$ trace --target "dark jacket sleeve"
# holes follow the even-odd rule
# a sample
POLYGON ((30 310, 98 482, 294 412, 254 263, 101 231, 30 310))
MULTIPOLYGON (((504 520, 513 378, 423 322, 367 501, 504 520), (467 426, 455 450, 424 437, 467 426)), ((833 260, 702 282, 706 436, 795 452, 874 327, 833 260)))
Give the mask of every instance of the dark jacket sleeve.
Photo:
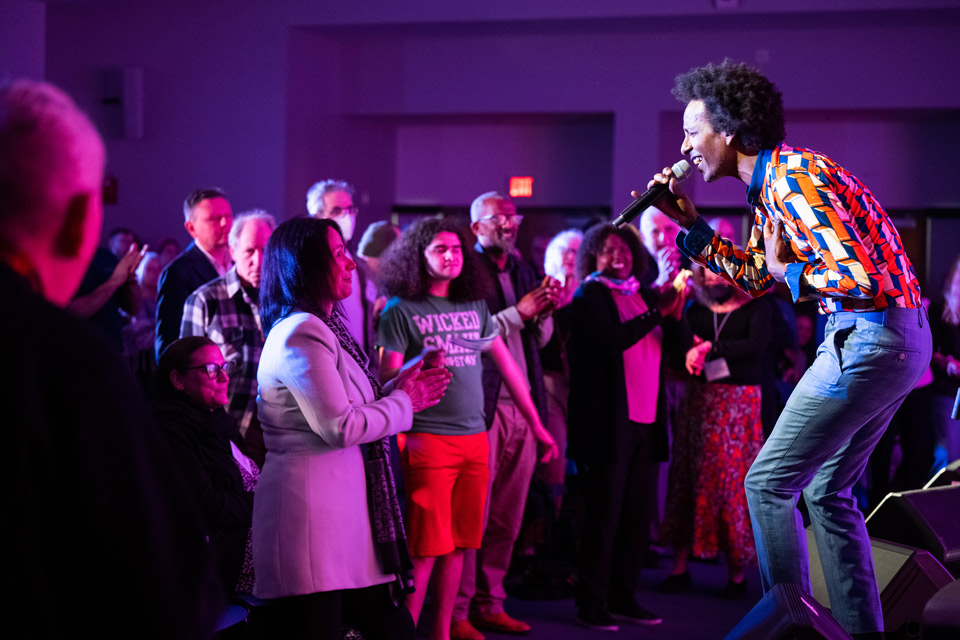
POLYGON ((574 298, 572 311, 574 331, 605 352, 618 355, 635 344, 652 330, 661 324, 662 318, 658 310, 647 301, 650 310, 625 322, 620 321, 615 304, 611 304, 610 294, 602 283, 590 282, 581 286, 574 298))
MULTIPOLYGON (((547 410, 546 391, 536 330, 533 322, 528 322, 520 334, 526 360, 527 374, 532 398, 542 422, 547 423, 547 410)), ((489 430, 492 423, 503 377, 489 355, 485 354, 482 359, 483 363, 482 381, 484 392, 484 409, 486 426, 489 430)), ((491 313, 496 314, 506 308, 503 292, 498 282, 492 260, 481 254, 478 259, 480 263, 480 275, 484 280, 484 288, 486 292, 486 300, 491 313)), ((533 266, 523 260, 511 258, 510 262, 512 270, 515 293, 518 301, 530 291, 539 286, 538 276, 533 266)))
POLYGON ((215 579, 213 558, 205 541, 201 517, 133 376, 106 340, 86 324, 39 299, 26 284, 11 286, 11 272, 0 264, 0 296, 11 311, 0 315, 0 327, 7 338, 0 347, 0 395, 8 428, 7 449, 14 463, 6 469, 13 479, 5 506, 5 532, 10 552, 5 571, 8 588, 6 617, 12 628, 29 629, 27 635, 43 637, 79 636, 124 637, 134 628, 138 638, 209 639, 226 600, 215 579))
POLYGON ((252 523, 253 492, 245 491, 230 448, 229 439, 218 434, 223 426, 214 423, 215 418, 230 419, 226 416, 215 416, 211 412, 209 424, 201 424, 194 415, 178 415, 176 408, 167 408, 158 412, 158 422, 169 443, 184 477, 197 498, 212 535, 235 529, 247 529, 252 523))
POLYGON ((218 277, 216 270, 199 248, 192 246, 171 263, 162 273, 158 282, 158 293, 156 311, 156 331, 155 348, 157 360, 169 344, 179 338, 184 305, 190 294, 205 283, 218 277))
POLYGON ((176 269, 172 263, 162 273, 158 283, 158 293, 156 309, 156 331, 155 348, 157 362, 167 346, 179 337, 180 322, 182 317, 183 305, 189 293, 184 291, 181 283, 182 279, 178 276, 176 269))
MULTIPOLYGON (((617 446, 617 434, 629 421, 623 358, 623 352, 659 325, 662 319, 658 311, 654 310, 621 323, 613 296, 602 283, 588 282, 581 285, 574 297, 571 308, 572 324, 572 336, 570 346, 571 381, 568 418, 568 457, 589 464, 612 460, 617 446)), ((661 393, 658 402, 655 456, 662 459, 666 452, 666 437, 662 407, 662 379, 661 375, 661 393)), ((655 309, 652 296, 645 293, 644 298, 650 308, 655 309)))

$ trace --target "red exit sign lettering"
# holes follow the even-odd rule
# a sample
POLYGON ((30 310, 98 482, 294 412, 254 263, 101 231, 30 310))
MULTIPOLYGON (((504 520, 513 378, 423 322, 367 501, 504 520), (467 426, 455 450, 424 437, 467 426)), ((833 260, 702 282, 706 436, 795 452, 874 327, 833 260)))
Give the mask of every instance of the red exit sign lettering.
POLYGON ((532 197, 532 193, 533 177, 527 176, 515 176, 510 178, 509 187, 509 195, 512 197, 532 197))

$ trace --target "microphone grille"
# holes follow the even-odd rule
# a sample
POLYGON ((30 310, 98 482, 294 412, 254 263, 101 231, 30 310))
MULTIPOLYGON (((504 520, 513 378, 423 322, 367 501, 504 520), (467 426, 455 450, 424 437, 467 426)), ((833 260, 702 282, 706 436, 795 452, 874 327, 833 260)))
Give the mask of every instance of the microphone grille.
POLYGON ((675 178, 678 182, 683 181, 690 177, 693 173, 693 169, 690 163, 686 159, 682 159, 672 166, 672 172, 675 178))

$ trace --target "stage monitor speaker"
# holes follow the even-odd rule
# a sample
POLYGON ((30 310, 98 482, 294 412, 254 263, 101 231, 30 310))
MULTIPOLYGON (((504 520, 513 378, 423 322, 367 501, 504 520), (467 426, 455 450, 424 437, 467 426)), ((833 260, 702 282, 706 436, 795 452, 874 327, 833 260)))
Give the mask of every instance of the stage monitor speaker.
POLYGON ((888 494, 865 521, 870 537, 929 551, 955 578, 960 574, 960 484, 888 494))
MULTIPOLYGON (((875 572, 880 593, 884 624, 889 638, 918 638, 924 605, 942 588, 954 580, 948 571, 926 551, 871 538, 871 543, 875 572)), ((812 529, 806 528, 810 569, 811 587, 816 600, 825 607, 830 607, 823 571, 812 529)))
POLYGON ((924 609, 923 616, 922 636, 923 640, 955 640, 960 637, 960 581, 955 581, 942 589, 930 599, 924 609))
POLYGON ((957 459, 947 465, 936 474, 923 488, 926 489, 943 486, 949 486, 960 483, 960 459, 957 459))
POLYGON ((828 610, 803 590, 799 584, 776 584, 724 639, 727 640, 851 640, 851 637, 831 615, 828 610))

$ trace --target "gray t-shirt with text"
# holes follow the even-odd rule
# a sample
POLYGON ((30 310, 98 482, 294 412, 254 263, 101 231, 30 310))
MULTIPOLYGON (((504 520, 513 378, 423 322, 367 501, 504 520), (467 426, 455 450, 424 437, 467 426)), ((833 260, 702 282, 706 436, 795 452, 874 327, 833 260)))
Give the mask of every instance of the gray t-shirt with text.
POLYGON ((393 297, 386 305, 379 320, 377 344, 385 349, 403 354, 405 362, 419 355, 425 346, 446 351, 446 367, 454 374, 444 396, 438 404, 415 414, 412 431, 446 435, 470 435, 485 431, 481 357, 478 351, 457 344, 452 340, 456 336, 472 340, 478 340, 496 335, 497 329, 485 301, 453 303, 446 298, 429 296, 420 302, 393 297))

